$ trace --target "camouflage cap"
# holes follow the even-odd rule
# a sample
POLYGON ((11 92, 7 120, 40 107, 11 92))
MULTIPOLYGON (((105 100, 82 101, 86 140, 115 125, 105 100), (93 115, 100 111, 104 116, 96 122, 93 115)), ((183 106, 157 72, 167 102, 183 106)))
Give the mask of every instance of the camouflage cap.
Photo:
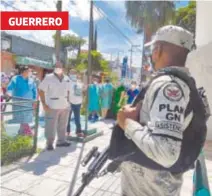
POLYGON ((168 26, 161 27, 156 33, 152 41, 146 44, 145 43, 145 47, 151 46, 152 45, 156 42, 159 41, 163 41, 179 46, 187 49, 190 51, 192 48, 194 41, 193 34, 190 32, 181 27, 172 25, 166 25, 168 26))

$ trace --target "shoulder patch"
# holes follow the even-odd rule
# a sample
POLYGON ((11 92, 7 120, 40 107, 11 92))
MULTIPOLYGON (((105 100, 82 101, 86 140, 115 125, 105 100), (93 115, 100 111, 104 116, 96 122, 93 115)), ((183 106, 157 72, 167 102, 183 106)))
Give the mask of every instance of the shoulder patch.
POLYGON ((163 92, 164 95, 168 100, 173 101, 180 101, 183 96, 183 94, 182 90, 179 86, 178 84, 174 83, 170 84, 169 84, 164 87, 163 92))

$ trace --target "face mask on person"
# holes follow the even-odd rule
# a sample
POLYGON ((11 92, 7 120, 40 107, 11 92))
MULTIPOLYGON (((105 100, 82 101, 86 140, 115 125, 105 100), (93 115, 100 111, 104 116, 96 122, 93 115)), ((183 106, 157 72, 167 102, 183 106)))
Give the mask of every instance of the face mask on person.
POLYGON ((136 87, 136 85, 131 85, 131 89, 134 90, 136 87))
POLYGON ((71 80, 76 81, 77 80, 77 76, 75 75, 71 75, 70 79, 71 77, 71 80))
POLYGON ((55 74, 61 75, 63 73, 63 69, 61 68, 55 68, 54 71, 55 74))
POLYGON ((31 71, 28 72, 28 76, 30 79, 33 75, 31 71))
POLYGON ((77 82, 81 82, 81 78, 77 77, 79 78, 76 78, 77 82))

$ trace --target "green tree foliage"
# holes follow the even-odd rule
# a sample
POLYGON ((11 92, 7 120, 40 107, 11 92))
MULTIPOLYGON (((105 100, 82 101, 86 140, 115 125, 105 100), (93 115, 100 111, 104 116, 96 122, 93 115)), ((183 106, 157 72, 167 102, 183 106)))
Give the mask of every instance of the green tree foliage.
MULTIPOLYGON (((101 54, 102 53, 93 50, 91 53, 93 62, 91 67, 92 71, 98 71, 109 72, 110 70, 108 61, 105 60, 101 54)), ((75 61, 75 67, 77 71, 82 71, 87 69, 88 65, 88 53, 81 53, 75 61)), ((73 61, 69 59, 69 61, 73 61)))
POLYGON ((116 84, 119 78, 117 74, 118 73, 111 72, 110 74, 111 82, 114 84, 116 84))
POLYGON ((175 3, 172 1, 127 1, 125 2, 126 12, 127 10, 126 15, 127 20, 132 24, 130 25, 139 30, 137 31, 139 32, 143 32, 145 33, 146 41, 150 40, 152 35, 158 28, 167 24, 170 24, 174 16, 175 12, 175 3))
MULTIPOLYGON (((74 35, 67 34, 62 36, 61 37, 61 48, 64 48, 69 47, 70 49, 71 50, 78 49, 80 45, 82 45, 86 43, 87 42, 83 39, 74 35)), ((53 39, 55 40, 56 36, 56 35, 57 34, 53 35, 53 39)))
POLYGON ((188 6, 180 8, 176 11, 175 17, 173 21, 173 23, 182 27, 190 31, 195 34, 196 20, 196 1, 190 1, 188 5, 188 6))
MULTIPOLYGON (((78 50, 78 54, 80 53, 81 45, 85 44, 86 42, 85 40, 81 38, 74 35, 67 34, 62 36, 61 37, 61 41, 60 39, 61 46, 61 50, 64 54, 64 59, 63 59, 66 64, 66 68, 71 68, 75 63, 75 59, 69 60, 67 60, 68 53, 67 52, 69 51, 78 50)), ((56 38, 56 34, 54 35, 53 36, 54 42, 56 38)))

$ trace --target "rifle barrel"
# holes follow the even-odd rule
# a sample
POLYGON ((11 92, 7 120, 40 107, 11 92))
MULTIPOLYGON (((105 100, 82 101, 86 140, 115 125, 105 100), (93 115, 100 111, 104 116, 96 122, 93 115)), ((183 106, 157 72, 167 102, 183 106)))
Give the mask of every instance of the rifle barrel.
POLYGON ((75 194, 72 196, 80 196, 86 186, 86 183, 83 183, 77 190, 75 194))
POLYGON ((99 156, 98 156, 92 161, 88 167, 88 171, 86 173, 82 174, 82 185, 78 188, 76 193, 72 196, 80 196, 86 186, 97 176, 99 171, 100 171, 107 160, 108 156, 108 148, 105 148, 100 154, 99 152, 99 156))
POLYGON ((87 164, 95 154, 97 152, 98 148, 99 147, 93 147, 86 155, 83 159, 81 164, 83 165, 81 166, 86 166, 87 164))

